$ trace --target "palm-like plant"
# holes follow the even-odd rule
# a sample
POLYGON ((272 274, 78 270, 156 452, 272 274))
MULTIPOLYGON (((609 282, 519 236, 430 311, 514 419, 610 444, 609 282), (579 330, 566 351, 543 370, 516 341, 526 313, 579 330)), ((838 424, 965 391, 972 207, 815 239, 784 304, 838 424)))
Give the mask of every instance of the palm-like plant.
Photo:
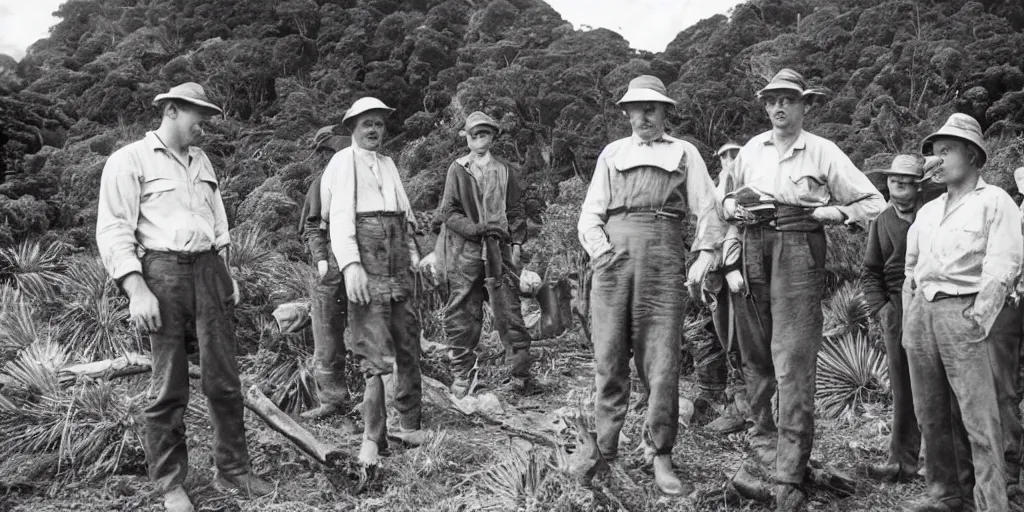
POLYGON ((863 403, 877 401, 884 397, 889 388, 889 379, 886 355, 874 346, 863 332, 847 332, 836 338, 826 340, 819 353, 817 363, 816 396, 819 407, 827 417, 838 418, 847 413, 857 410, 863 403))
POLYGON ((524 452, 511 449, 506 460, 489 468, 481 477, 480 488, 492 498, 491 502, 484 505, 482 510, 516 510, 521 509, 532 510, 539 495, 550 465, 545 454, 535 448, 524 452))
POLYGON ((824 320, 824 327, 823 331, 825 337, 834 337, 849 333, 867 333, 870 317, 870 311, 859 282, 847 282, 839 287, 825 305, 823 312, 824 320))
POLYGON ((23 348, 14 360, 10 361, 4 365, 3 372, 7 377, 12 387, 30 395, 52 395, 61 392, 57 372, 68 363, 70 356, 66 348, 51 339, 40 339, 23 348))
POLYGON ((64 274, 66 266, 63 260, 65 253, 65 245, 58 242, 44 242, 40 240, 26 240, 16 246, 0 248, 0 282, 7 282, 12 284, 28 298, 46 303, 52 302, 57 299, 62 287, 67 285, 68 281, 64 274))
POLYGON ((275 363, 268 368, 259 380, 270 388, 269 398, 283 411, 289 414, 294 414, 313 407, 316 402, 317 387, 313 375, 309 355, 301 353, 281 354, 275 363))
POLYGON ((95 258, 82 258, 75 262, 68 273, 69 283, 67 288, 65 309, 56 318, 58 337, 83 361, 117 357, 127 352, 141 350, 141 341, 131 326, 127 300, 117 292, 101 262, 95 258))
POLYGON ((48 337, 48 326, 39 319, 36 310, 20 291, 7 284, 0 284, 0 329, 0 363, 11 360, 19 350, 29 346, 36 341, 48 337))

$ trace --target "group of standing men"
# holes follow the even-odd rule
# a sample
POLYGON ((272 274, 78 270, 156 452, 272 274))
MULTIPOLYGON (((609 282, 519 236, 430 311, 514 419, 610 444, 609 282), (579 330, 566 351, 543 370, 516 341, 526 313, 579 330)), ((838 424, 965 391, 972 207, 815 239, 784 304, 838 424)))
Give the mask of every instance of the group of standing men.
MULTIPOLYGON (((679 360, 688 290, 692 298, 714 296, 728 315, 716 314, 715 325, 729 351, 738 347, 749 401, 750 443, 756 458, 775 467, 777 509, 796 510, 805 502, 802 485, 813 442, 816 356, 822 340, 823 281, 826 253, 825 224, 872 223, 864 278, 873 309, 882 311, 896 405, 892 458, 875 469, 892 478, 913 473, 922 434, 929 490, 912 510, 957 510, 973 496, 978 510, 1006 510, 1006 470, 1019 473, 1021 433, 1015 384, 1022 322, 1015 304, 1007 301, 1019 276, 1023 250, 1020 213, 1004 190, 984 184, 978 173, 987 156, 976 121, 957 113, 923 144, 935 157, 898 156, 889 173, 890 205, 834 143, 803 130, 804 117, 824 95, 786 68, 758 93, 773 128, 742 145, 725 145, 718 153, 724 164, 717 189, 696 147, 665 132, 666 115, 675 105, 659 78, 637 76, 619 102, 633 135, 609 144, 599 157, 578 221, 579 239, 591 259, 598 448, 613 462, 629 403, 631 358, 649 395, 642 442, 659 490, 672 495, 685 490, 672 468, 671 453, 677 436, 679 360), (923 206, 919 189, 926 166, 949 191, 923 206), (686 222, 697 217, 692 246, 683 244, 686 222), (770 402, 778 391, 778 420, 770 402)), ((317 144, 333 153, 321 176, 313 177, 300 224, 321 278, 314 300, 315 373, 321 405, 303 416, 316 419, 341 411, 350 398, 343 371, 346 350, 353 354, 364 376, 362 464, 374 465, 390 439, 415 446, 422 443, 419 328, 409 307, 414 271, 437 264, 448 299, 443 316, 457 397, 480 387, 476 357, 485 299, 491 304, 496 329, 507 351, 510 380, 520 392, 531 388, 530 338, 523 321, 515 281, 527 232, 521 191, 508 164, 489 151, 502 126, 483 112, 469 114, 461 131, 470 153, 452 162, 434 224, 439 234, 434 253, 422 259, 415 237, 418 227, 394 161, 379 153, 391 108, 375 98, 358 99, 340 123, 351 132, 351 145, 329 130, 317 135, 317 144), (383 375, 394 373, 397 425, 387 426, 383 375)), ((151 474, 171 511, 194 510, 181 485, 187 471, 183 416, 189 395, 185 341, 188 328, 199 340, 204 392, 209 398, 219 486, 259 495, 274 491, 269 483, 251 474, 246 447, 231 312, 240 295, 228 268, 230 238, 218 181, 207 156, 195 146, 207 117, 223 114, 197 83, 186 83, 154 98, 162 114, 161 127, 111 155, 103 171, 96 239, 106 268, 129 296, 132 320, 150 334, 154 361, 153 400, 146 410, 145 446, 151 474)))

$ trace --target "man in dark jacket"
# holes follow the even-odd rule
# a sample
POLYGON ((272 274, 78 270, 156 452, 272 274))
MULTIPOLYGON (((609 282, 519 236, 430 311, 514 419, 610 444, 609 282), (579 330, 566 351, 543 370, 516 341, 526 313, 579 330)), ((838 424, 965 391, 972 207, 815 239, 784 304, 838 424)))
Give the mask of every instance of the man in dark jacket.
POLYGON ((518 386, 524 390, 529 385, 531 357, 529 350, 531 339, 522 317, 516 277, 519 273, 521 248, 526 238, 526 220, 522 202, 522 194, 514 174, 507 163, 491 154, 490 147, 501 130, 497 121, 482 112, 474 112, 467 117, 461 134, 465 136, 471 153, 452 162, 448 172, 444 193, 435 223, 442 224, 436 246, 437 260, 448 289, 448 301, 444 311, 444 327, 449 341, 454 381, 450 389, 459 398, 470 392, 477 374, 476 348, 480 339, 483 315, 482 306, 486 296, 494 313, 494 325, 511 359, 511 373, 518 386))
MULTIPOLYGON (((317 267, 319 279, 314 291, 311 310, 314 343, 313 370, 318 389, 319 406, 303 413, 302 418, 317 419, 337 413, 350 397, 344 374, 346 355, 344 344, 344 334, 347 324, 347 302, 342 276, 335 258, 331 252, 328 226, 321 219, 320 183, 322 174, 321 169, 311 182, 302 207, 298 231, 317 267)), ((314 138, 314 151, 319 155, 326 155, 326 160, 339 151, 350 145, 350 137, 335 134, 333 125, 319 129, 314 138)), ((327 162, 323 156, 318 156, 317 168, 323 168, 327 162)))
MULTIPOLYGON (((901 344, 902 336, 903 306, 901 295, 903 287, 907 233, 914 221, 916 212, 921 206, 919 181, 924 173, 924 161, 916 155, 897 155, 888 169, 876 171, 886 176, 890 204, 870 225, 862 272, 862 282, 867 302, 872 316, 879 316, 888 360, 890 382, 893 395, 893 417, 889 455, 886 462, 869 466, 869 473, 876 478, 894 481, 913 477, 916 473, 921 441, 921 436, 914 410, 909 371, 906 353, 901 344)), ((930 157, 929 165, 934 165, 937 157, 930 157)))

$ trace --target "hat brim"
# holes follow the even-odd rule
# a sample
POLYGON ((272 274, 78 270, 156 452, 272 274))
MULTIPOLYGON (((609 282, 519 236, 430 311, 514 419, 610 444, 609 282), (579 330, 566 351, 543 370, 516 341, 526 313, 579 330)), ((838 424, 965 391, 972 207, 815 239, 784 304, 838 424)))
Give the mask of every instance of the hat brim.
POLYGON ((350 128, 349 121, 358 118, 359 116, 369 112, 378 111, 384 112, 385 117, 389 116, 395 109, 388 107, 372 107, 353 112, 346 113, 341 122, 343 126, 350 128))
POLYGON ((980 150, 982 154, 982 160, 977 167, 982 168, 987 161, 988 155, 987 151, 983 145, 970 137, 966 136, 959 130, 953 129, 951 130, 944 126, 934 133, 926 137, 922 143, 921 150, 923 155, 930 155, 933 153, 932 149, 935 139, 946 137, 961 140, 972 144, 980 150))
POLYGON ((906 171, 898 170, 894 170, 890 168, 885 168, 883 169, 876 169, 865 172, 865 174, 873 175, 896 176, 905 176, 919 179, 923 177, 923 173, 917 173, 906 171))
POLYGON ((827 94, 821 90, 812 88, 804 90, 795 85, 784 83, 777 83, 775 84, 770 84, 760 90, 756 94, 757 98, 762 98, 765 93, 776 91, 788 91, 797 93, 802 98, 809 98, 815 100, 823 99, 827 97, 827 94))
POLYGON ((649 89, 629 89, 621 99, 616 102, 616 105, 622 105, 627 103, 646 102, 657 102, 666 103, 674 106, 678 104, 676 101, 656 91, 649 89))
POLYGON ((501 134, 501 127, 496 124, 489 121, 484 120, 480 120, 473 123, 466 125, 462 130, 468 133, 474 129, 481 126, 486 126, 492 128, 496 134, 501 134))
POLYGON ((156 106, 162 101, 170 99, 175 99, 187 102, 194 105, 214 111, 222 115, 224 114, 223 110, 219 107, 209 102, 181 95, 169 93, 163 93, 156 96, 153 101, 153 105, 156 106))
POLYGON ((742 149, 740 145, 730 144, 724 146, 718 150, 715 154, 717 157, 721 157, 725 153, 729 151, 738 151, 742 149))

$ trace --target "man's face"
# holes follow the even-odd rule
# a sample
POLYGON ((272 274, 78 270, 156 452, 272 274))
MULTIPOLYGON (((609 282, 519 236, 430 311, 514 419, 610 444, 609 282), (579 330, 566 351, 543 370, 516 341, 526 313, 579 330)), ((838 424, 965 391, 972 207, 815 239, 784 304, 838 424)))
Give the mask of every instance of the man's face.
POLYGON ((943 162, 940 164, 938 172, 932 178, 934 182, 943 184, 958 183, 977 171, 977 167, 972 161, 972 153, 967 142, 956 138, 939 137, 932 143, 933 154, 942 158, 943 162))
POLYGON ((666 104, 659 102, 631 102, 623 105, 624 111, 629 119, 633 132, 644 141, 650 141, 659 137, 664 134, 665 121, 666 117, 666 104))
POLYGON ((894 175, 890 175, 887 179, 887 184, 890 198, 899 203, 912 203, 917 197, 919 193, 918 185, 914 177, 910 176, 894 175))
POLYGON ((782 130, 791 129, 802 129, 803 119, 808 107, 805 101, 795 91, 770 91, 763 94, 762 101, 766 112, 774 128, 782 130))
POLYGON ((467 145, 473 153, 482 156, 487 153, 494 140, 494 134, 492 128, 485 126, 473 127, 466 135, 466 139, 467 145))
POLYGON ((382 142, 385 132, 384 114, 379 111, 369 111, 358 116, 353 123, 352 137, 357 146, 365 150, 376 151, 382 142))
POLYGON ((178 132, 183 145, 187 147, 199 142, 205 134, 203 125, 210 120, 214 112, 188 105, 181 105, 175 108, 174 125, 178 132))
POLYGON ((725 152, 720 155, 720 161, 722 168, 722 172, 732 172, 735 164, 735 159, 738 153, 738 150, 730 150, 725 152))

